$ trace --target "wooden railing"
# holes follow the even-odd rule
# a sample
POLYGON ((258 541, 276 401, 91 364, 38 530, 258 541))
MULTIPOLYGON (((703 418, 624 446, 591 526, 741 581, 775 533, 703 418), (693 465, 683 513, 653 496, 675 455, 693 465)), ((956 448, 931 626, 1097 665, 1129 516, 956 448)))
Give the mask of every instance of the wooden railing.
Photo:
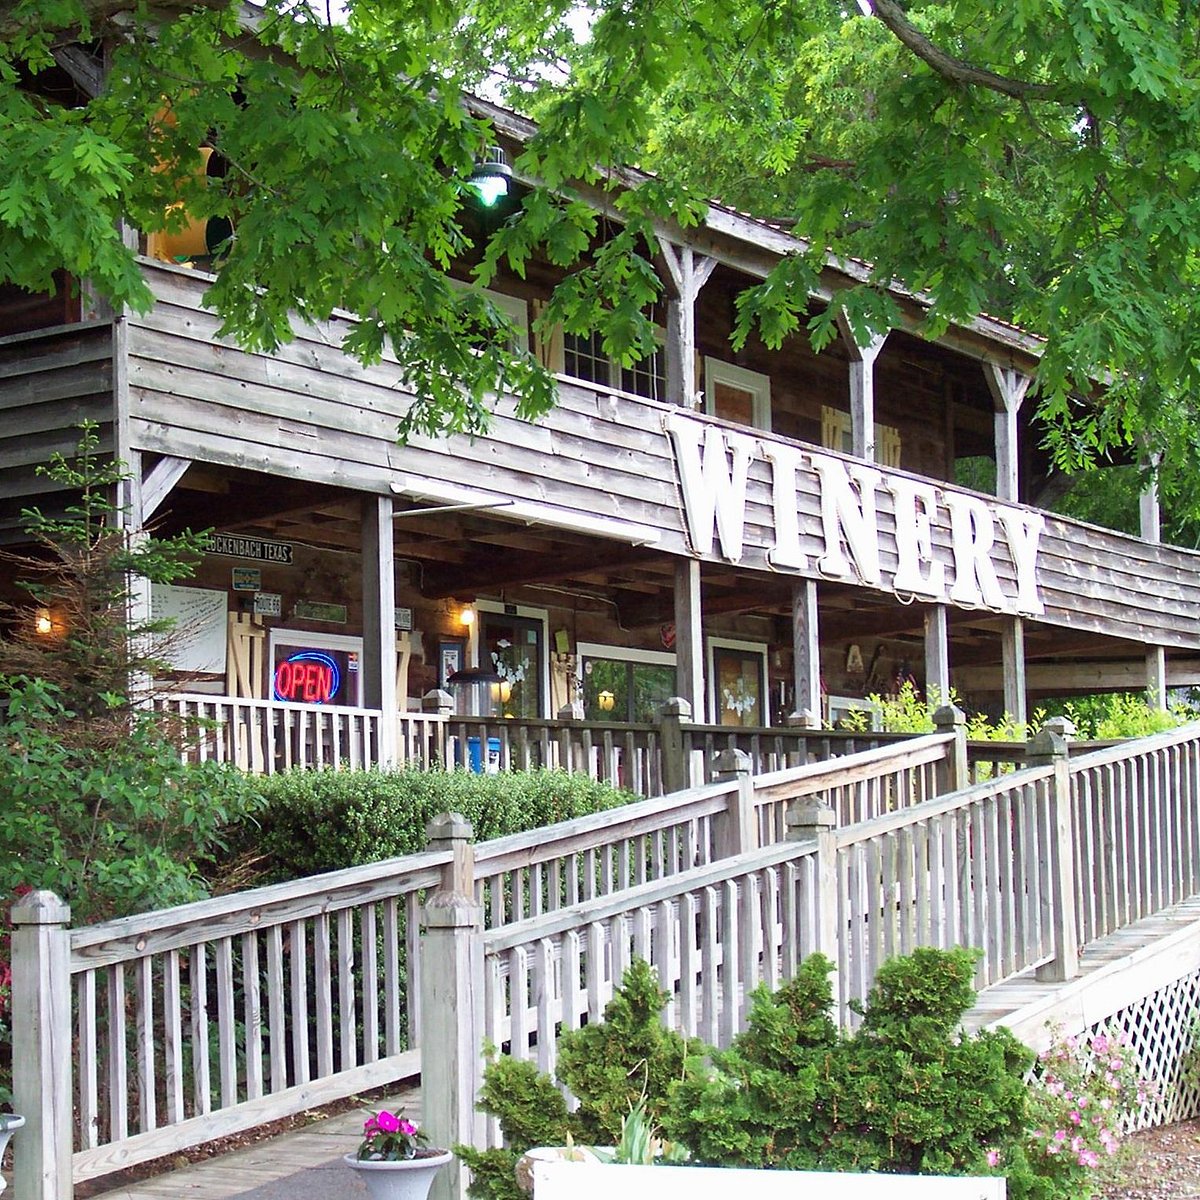
POLYGON ((478 934, 483 945, 484 1035, 516 1056, 553 1064, 559 1032, 598 1018, 632 956, 650 960, 670 997, 667 1017, 674 1026, 723 1046, 744 1026, 748 993, 762 981, 772 986, 791 975, 804 955, 818 948, 835 962, 839 1017, 852 1022, 851 1002, 865 999, 881 962, 919 946, 974 946, 981 952, 975 983, 982 988, 1035 967, 1047 979, 1070 979, 1077 971, 1080 946, 1200 890, 1200 725, 1072 759, 1066 742, 1047 731, 1032 742, 1032 765, 994 780, 842 827, 823 796, 796 800, 788 816, 790 841, 630 888, 573 913, 552 913, 478 934))
MULTIPOLYGON (((75 1180, 92 1178, 401 1077, 415 1067, 423 961, 416 948, 425 893, 461 860, 463 848, 432 843, 430 852, 79 929, 66 928, 63 907, 50 893, 34 893, 15 912, 14 957, 18 1100, 59 1122, 75 1180)), ((473 846, 469 903, 487 928, 498 930, 533 919, 580 920, 580 913, 632 889, 663 886, 698 869, 716 870, 751 849, 784 838, 786 805, 806 796, 834 806, 844 821, 921 801, 955 760, 955 736, 940 734, 754 779, 744 758, 715 783, 473 846)), ((449 1009, 465 1001, 452 992, 449 1009)))

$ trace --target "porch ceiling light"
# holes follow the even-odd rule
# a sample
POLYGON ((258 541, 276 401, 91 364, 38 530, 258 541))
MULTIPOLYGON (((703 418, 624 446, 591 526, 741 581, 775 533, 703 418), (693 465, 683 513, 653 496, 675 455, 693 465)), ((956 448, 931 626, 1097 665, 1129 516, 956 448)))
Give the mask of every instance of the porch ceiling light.
POLYGON ((467 181, 467 186, 477 194, 483 206, 490 208, 508 194, 513 173, 502 148, 494 146, 487 148, 482 158, 477 161, 467 181))
POLYGON ((469 605, 462 607, 459 616, 459 620, 462 625, 469 628, 474 624, 476 616, 474 608, 469 605))

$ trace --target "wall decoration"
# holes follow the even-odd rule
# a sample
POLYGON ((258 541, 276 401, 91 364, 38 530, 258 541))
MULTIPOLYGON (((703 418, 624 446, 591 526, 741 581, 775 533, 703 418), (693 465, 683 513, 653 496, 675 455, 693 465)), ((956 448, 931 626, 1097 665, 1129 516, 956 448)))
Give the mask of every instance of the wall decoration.
POLYGON ((172 620, 176 623, 169 632, 154 636, 154 653, 177 671, 195 673, 223 673, 226 667, 227 613, 227 594, 222 590, 206 589, 156 583, 151 586, 151 615, 153 620, 172 620))
POLYGON ((450 676, 463 668, 465 641, 458 639, 444 639, 439 642, 438 667, 438 687, 445 689, 450 676))
POLYGON ((397 631, 403 631, 407 632, 413 630, 413 610, 409 608, 396 607, 395 612, 395 627, 397 631))
POLYGON ((262 586, 262 574, 259 568, 236 567, 232 569, 232 588, 236 591, 245 591, 258 592, 262 586))
POLYGON ((214 533, 210 537, 207 549, 209 553, 218 555, 245 558, 266 562, 287 565, 293 564, 294 548, 293 543, 230 534, 214 533))
POLYGON ((282 610, 282 595, 277 593, 255 592, 253 604, 254 615, 280 617, 282 610))
POLYGON ((329 623, 346 624, 348 620, 348 609, 345 604, 303 601, 297 601, 293 609, 292 615, 294 619, 301 619, 319 621, 329 623))

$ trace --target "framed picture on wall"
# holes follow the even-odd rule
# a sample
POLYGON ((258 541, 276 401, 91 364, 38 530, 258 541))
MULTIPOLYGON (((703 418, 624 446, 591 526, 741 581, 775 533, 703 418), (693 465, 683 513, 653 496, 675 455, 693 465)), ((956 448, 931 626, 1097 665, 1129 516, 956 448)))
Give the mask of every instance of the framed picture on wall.
POLYGON ((450 676, 463 667, 465 648, 465 639, 442 639, 439 643, 438 666, 438 684, 439 688, 445 689, 450 676))

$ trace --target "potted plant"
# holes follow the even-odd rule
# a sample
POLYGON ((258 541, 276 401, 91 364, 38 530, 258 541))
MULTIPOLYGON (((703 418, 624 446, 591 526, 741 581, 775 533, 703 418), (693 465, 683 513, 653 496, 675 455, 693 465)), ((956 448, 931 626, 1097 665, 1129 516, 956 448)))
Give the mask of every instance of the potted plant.
POLYGON ((400 1112, 381 1111, 370 1115, 364 1124, 363 1138, 356 1152, 344 1156, 344 1162, 359 1172, 374 1200, 425 1200, 437 1171, 452 1159, 451 1151, 426 1147, 424 1134, 400 1112))

